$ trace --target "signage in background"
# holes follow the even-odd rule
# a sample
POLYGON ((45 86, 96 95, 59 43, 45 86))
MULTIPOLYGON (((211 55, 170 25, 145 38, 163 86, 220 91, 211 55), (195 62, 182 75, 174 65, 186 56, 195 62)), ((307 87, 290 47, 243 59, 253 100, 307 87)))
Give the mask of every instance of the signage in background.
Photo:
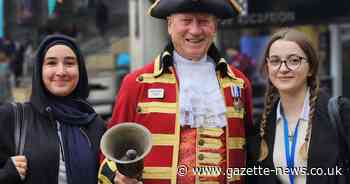
POLYGON ((285 1, 277 0, 266 0, 262 1, 258 0, 240 0, 242 4, 246 4, 246 6, 242 6, 248 13, 238 17, 221 22, 221 27, 245 27, 268 26, 282 26, 300 24, 317 24, 350 21, 350 0, 335 0, 331 1, 317 0, 283 0, 285 1))
POLYGON ((55 13, 54 12, 56 5, 56 0, 48 0, 48 12, 49 16, 51 16, 55 13))

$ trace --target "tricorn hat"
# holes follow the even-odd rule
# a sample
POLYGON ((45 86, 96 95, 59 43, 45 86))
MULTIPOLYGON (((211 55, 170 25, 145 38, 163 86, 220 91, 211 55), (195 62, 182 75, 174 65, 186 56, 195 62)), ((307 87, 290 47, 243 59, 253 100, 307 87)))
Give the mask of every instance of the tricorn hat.
POLYGON ((170 15, 175 13, 196 12, 202 12, 211 14, 221 19, 225 19, 234 17, 241 13, 241 6, 234 0, 156 0, 150 8, 148 13, 153 17, 158 18, 164 19, 170 15))

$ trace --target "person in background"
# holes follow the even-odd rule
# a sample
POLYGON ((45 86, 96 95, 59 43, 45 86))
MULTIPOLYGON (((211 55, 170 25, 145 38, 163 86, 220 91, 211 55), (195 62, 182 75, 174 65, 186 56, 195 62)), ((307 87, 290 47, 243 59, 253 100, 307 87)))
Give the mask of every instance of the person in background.
POLYGON ((13 72, 15 76, 15 86, 18 87, 20 86, 21 82, 21 78, 23 74, 23 70, 24 54, 25 49, 23 44, 19 42, 16 42, 15 45, 16 45, 16 49, 14 54, 12 63, 13 71, 13 72))
POLYGON ((89 184, 96 184, 99 165, 99 145, 100 139, 105 130, 105 123, 96 113, 92 107, 86 101, 89 93, 88 88, 88 78, 84 60, 79 48, 73 40, 69 37, 61 35, 53 35, 45 38, 39 47, 36 55, 33 75, 31 96, 29 101, 24 104, 29 115, 25 114, 24 118, 27 124, 23 155, 15 155, 14 127, 15 115, 14 109, 11 104, 6 104, 0 107, 0 183, 13 184, 17 183, 34 184, 76 184, 80 183, 89 184))
MULTIPOLYGON (((336 168, 342 160, 339 154, 340 149, 337 137, 337 131, 331 121, 328 114, 328 104, 329 96, 325 91, 320 89, 318 72, 319 68, 319 60, 316 52, 307 36, 301 32, 293 29, 284 29, 273 34, 265 50, 262 71, 268 80, 266 88, 265 105, 262 118, 258 125, 258 132, 256 138, 250 138, 248 144, 250 157, 256 160, 255 165, 275 171, 277 167, 284 171, 289 170, 283 174, 276 174, 252 176, 251 183, 258 184, 307 184, 337 184, 337 176, 334 174, 326 174, 317 176, 307 175, 311 168, 319 168, 326 172, 328 168, 336 168), (291 169, 299 169, 293 176, 291 169)), ((340 113, 343 125, 347 136, 350 132, 350 104, 343 103, 341 107, 340 113)))
POLYGON ((10 64, 10 58, 9 54, 7 50, 3 44, 1 44, 0 47, 0 93, 0 105, 5 104, 3 103, 11 102, 13 101, 13 97, 12 92, 14 81, 14 77, 11 71, 9 66, 10 64))
MULTIPOLYGON (((221 168, 223 171, 227 168, 245 167, 246 160, 245 139, 247 132, 252 124, 252 94, 250 82, 244 75, 234 67, 227 64, 213 43, 219 20, 237 16, 241 10, 237 2, 233 0, 208 0, 204 1, 184 0, 161 0, 155 2, 150 9, 150 15, 154 17, 167 20, 168 32, 171 39, 169 43, 155 60, 142 68, 127 75, 124 79, 118 95, 109 127, 125 122, 135 122, 143 125, 148 128, 152 134, 153 146, 150 153, 144 160, 145 167, 142 180, 144 184, 173 183, 191 184, 204 182, 213 183, 219 183, 244 184, 244 176, 228 177, 223 175, 207 176, 194 175, 191 171, 186 176, 177 175, 177 167, 186 166, 189 171, 198 166, 204 167, 208 166, 221 168)), ((111 167, 114 163, 107 160, 101 166, 99 181, 104 183, 105 179, 110 178, 105 183, 115 183, 122 184, 140 182, 135 179, 126 177, 111 167)))
POLYGON ((31 75, 33 71, 35 54, 33 42, 34 41, 29 38, 28 39, 25 43, 24 59, 23 64, 23 75, 26 77, 31 75))
POLYGON ((236 68, 245 74, 248 78, 248 79, 252 80, 256 67, 256 65, 254 61, 249 56, 244 53, 242 53, 236 48, 229 48, 225 50, 228 57, 228 63, 236 68))
POLYGON ((130 72, 130 57, 128 53, 127 52, 123 52, 118 54, 118 57, 116 57, 115 65, 116 75, 116 92, 117 94, 119 90, 121 85, 122 81, 126 75, 127 74, 130 72))

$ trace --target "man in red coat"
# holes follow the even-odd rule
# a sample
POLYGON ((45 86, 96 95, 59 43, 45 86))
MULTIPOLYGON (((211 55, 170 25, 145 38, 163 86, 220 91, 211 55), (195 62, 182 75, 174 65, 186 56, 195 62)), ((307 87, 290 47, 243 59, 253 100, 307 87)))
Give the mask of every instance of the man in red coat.
MULTIPOLYGON (((198 183, 209 184, 219 184, 223 183, 236 184, 244 184, 244 177, 226 172, 238 168, 246 167, 246 153, 245 146, 247 130, 252 124, 252 95, 250 83, 244 75, 236 69, 228 65, 213 43, 213 39, 217 30, 218 19, 230 18, 240 13, 240 6, 233 0, 156 0, 149 10, 151 16, 167 20, 169 33, 171 41, 154 61, 140 69, 127 75, 123 82, 118 95, 109 128, 117 124, 125 122, 136 122, 148 128, 152 134, 153 144, 151 152, 145 157, 142 182, 156 184, 173 184, 177 183, 190 184, 198 183)), ((108 178, 111 173, 115 174, 114 183, 122 184, 140 182, 135 179, 124 176, 117 171, 111 162, 105 160, 102 164, 99 176, 101 183, 112 183, 108 178)))

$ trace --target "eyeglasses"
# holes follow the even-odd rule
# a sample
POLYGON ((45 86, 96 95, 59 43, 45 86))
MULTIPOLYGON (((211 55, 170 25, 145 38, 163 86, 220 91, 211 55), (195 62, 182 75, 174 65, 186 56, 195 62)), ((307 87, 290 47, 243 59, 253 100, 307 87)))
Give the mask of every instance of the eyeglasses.
POLYGON ((272 69, 277 71, 278 70, 281 68, 283 62, 285 64, 288 70, 293 71, 291 70, 296 70, 301 64, 302 60, 303 61, 307 62, 307 59, 304 57, 297 55, 294 54, 287 56, 287 58, 283 60, 278 56, 272 56, 266 59, 268 63, 272 69))

